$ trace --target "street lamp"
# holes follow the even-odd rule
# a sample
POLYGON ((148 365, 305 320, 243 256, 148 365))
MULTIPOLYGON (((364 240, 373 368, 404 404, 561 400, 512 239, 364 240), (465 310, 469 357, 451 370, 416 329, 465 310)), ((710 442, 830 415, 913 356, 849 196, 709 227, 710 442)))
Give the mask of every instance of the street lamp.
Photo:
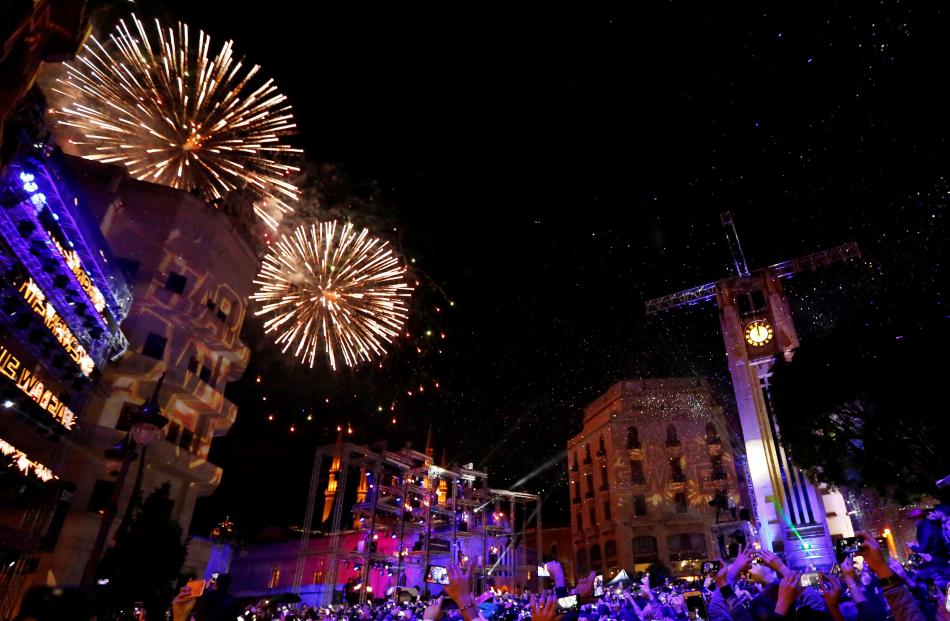
POLYGON ((96 570, 104 549, 107 538, 117 512, 119 499, 131 464, 137 456, 135 448, 137 444, 142 446, 141 458, 133 490, 120 528, 129 521, 134 500, 140 493, 144 471, 146 446, 157 438, 159 430, 168 424, 168 419, 161 414, 158 398, 165 376, 163 372, 150 398, 132 413, 130 430, 119 444, 104 451, 107 470, 111 476, 116 476, 117 480, 108 504, 102 513, 102 519, 98 533, 85 567, 81 581, 82 586, 90 588, 95 580, 96 570))

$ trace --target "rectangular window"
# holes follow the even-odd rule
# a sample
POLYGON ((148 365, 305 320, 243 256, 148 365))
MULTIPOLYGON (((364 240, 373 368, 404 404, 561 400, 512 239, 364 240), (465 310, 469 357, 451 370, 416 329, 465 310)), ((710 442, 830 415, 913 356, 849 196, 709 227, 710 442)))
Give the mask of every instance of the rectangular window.
POLYGON ((608 469, 607 464, 602 464, 601 469, 601 490, 604 491, 609 490, 608 469))
POLYGON ((209 297, 206 302, 206 306, 209 310, 213 311, 216 309, 216 305, 214 301, 209 297))
POLYGON ((582 514, 577 512, 576 517, 577 530, 581 530, 583 529, 582 518, 582 514))
POLYGON ((92 491, 86 511, 97 513, 103 512, 108 506, 115 488, 117 482, 110 480, 97 480, 92 491))
POLYGON ((165 438, 166 441, 173 444, 177 443, 180 431, 180 426, 176 423, 169 423, 167 427, 165 438))
POLYGON ((193 438, 193 434, 191 430, 183 427, 181 434, 179 442, 179 447, 190 452, 193 438))
POLYGON ((675 495, 674 500, 677 513, 688 513, 688 503, 686 493, 680 492, 675 495))
POLYGON ((130 286, 134 281, 140 266, 140 261, 133 259, 119 257, 115 257, 120 270, 129 282, 130 286))
POLYGON ((148 334, 142 351, 143 355, 159 360, 163 360, 165 348, 167 343, 167 338, 154 333, 149 332, 148 334))
POLYGON ((636 517, 641 517, 647 515, 647 507, 646 500, 644 495, 635 495, 634 498, 634 513, 636 517))
POLYGON ((683 469, 682 457, 680 456, 670 458, 671 476, 673 481, 678 483, 685 482, 686 478, 683 469))
POLYGON ((587 473, 585 477, 586 478, 587 490, 586 497, 593 497, 594 493, 594 481, 592 473, 587 473))
POLYGON ((210 384, 212 378, 211 369, 206 366, 201 368, 199 375, 199 379, 204 382, 210 384))
POLYGON ((191 357, 188 362, 187 369, 193 374, 197 375, 200 367, 199 361, 195 357, 191 357))
POLYGON ((596 512, 594 506, 591 506, 589 510, 589 515, 591 527, 597 524, 596 512))
POLYGON ((642 460, 631 460, 631 482, 640 485, 645 484, 645 479, 642 460))
POLYGON ((611 509, 611 505, 609 499, 604 501, 603 505, 605 520, 612 520, 611 509))
POLYGON ((184 291, 187 281, 187 277, 174 271, 170 271, 165 284, 165 289, 171 291, 180 295, 184 295, 184 291))
POLYGON ((228 318, 228 314, 222 311, 223 310, 218 310, 216 314, 216 316, 220 321, 225 322, 226 322, 228 318))

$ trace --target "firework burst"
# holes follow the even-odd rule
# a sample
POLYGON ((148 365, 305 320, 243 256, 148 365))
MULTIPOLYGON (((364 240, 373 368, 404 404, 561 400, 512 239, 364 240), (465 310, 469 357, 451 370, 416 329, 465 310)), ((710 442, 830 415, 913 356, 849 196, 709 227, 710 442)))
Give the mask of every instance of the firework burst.
POLYGON ((286 177, 300 169, 292 164, 301 152, 282 141, 296 129, 290 105, 271 80, 258 79, 259 65, 248 68, 234 56, 232 41, 225 42, 214 57, 209 56, 212 40, 200 30, 195 47, 188 25, 178 22, 177 31, 155 22, 154 33, 150 35, 141 21, 132 14, 130 27, 122 19, 104 44, 92 36, 74 62, 67 64, 64 77, 57 79, 53 91, 66 98, 66 103, 54 110, 57 123, 75 136, 70 140, 85 158, 124 165, 135 178, 186 190, 195 190, 206 200, 220 199, 235 188, 249 188, 260 198, 254 208, 270 228, 276 228, 281 214, 291 212, 300 192, 286 177))
POLYGON ((264 258, 261 269, 254 283, 258 288, 251 298, 262 305, 255 315, 268 317, 264 323, 265 333, 276 333, 276 343, 313 368, 320 350, 325 352, 331 368, 336 369, 339 360, 351 367, 384 354, 386 346, 398 336, 408 316, 408 301, 412 290, 405 280, 406 268, 387 243, 371 235, 367 229, 357 230, 350 224, 316 221, 299 227, 279 240, 264 258))

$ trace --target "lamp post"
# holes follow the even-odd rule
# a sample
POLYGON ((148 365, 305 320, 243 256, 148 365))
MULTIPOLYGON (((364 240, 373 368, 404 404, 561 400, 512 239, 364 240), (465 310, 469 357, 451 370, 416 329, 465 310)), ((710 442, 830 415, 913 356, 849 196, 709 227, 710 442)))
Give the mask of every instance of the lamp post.
POLYGON ((103 512, 99 530, 82 575, 81 585, 88 588, 94 584, 98 565, 103 553, 108 535, 118 510, 118 503, 130 465, 137 455, 135 448, 137 444, 142 445, 142 455, 133 491, 122 524, 127 525, 135 498, 140 494, 144 469, 146 446, 157 438, 158 431, 168 423, 168 419, 161 414, 158 398, 165 376, 163 372, 148 400, 136 409, 132 415, 131 428, 123 440, 118 445, 105 450, 106 463, 109 474, 118 477, 108 504, 103 512))

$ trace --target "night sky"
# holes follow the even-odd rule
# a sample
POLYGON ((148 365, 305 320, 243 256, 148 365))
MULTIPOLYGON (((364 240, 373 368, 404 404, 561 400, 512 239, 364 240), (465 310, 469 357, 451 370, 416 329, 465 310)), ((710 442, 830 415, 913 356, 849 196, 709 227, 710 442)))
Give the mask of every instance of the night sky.
MULTIPOLYGON (((846 304, 870 304, 891 285, 942 296, 948 164, 948 16, 934 3, 894 2, 793 4, 790 11, 740 11, 706 3, 640 2, 615 10, 576 6, 574 11, 432 4, 343 9, 318 3, 258 3, 246 11, 227 1, 164 2, 163 11, 208 31, 216 42, 233 37, 237 49, 274 78, 293 105, 309 162, 336 165, 355 197, 379 189, 368 208, 372 222, 414 262, 422 284, 410 326, 415 337, 397 345, 383 368, 333 373, 284 365, 250 323, 245 340, 258 350, 244 379, 228 390, 241 411, 229 436, 215 441, 211 459, 226 470, 217 493, 199 502, 192 531, 201 535, 228 513, 246 538, 267 526, 300 523, 314 446, 333 441, 337 424, 352 424, 357 443, 388 438, 393 449, 410 439, 420 450, 431 422, 437 455, 489 468, 496 486, 509 485, 564 450, 566 439, 580 429, 582 407, 616 381, 629 377, 698 374, 711 376, 728 407, 730 396, 717 320, 711 305, 647 319, 643 300, 728 275, 731 264, 718 213, 733 210, 750 266, 758 267, 854 239, 861 244, 866 263, 795 280, 790 286, 803 338, 830 328, 846 304)), ((522 486, 544 494, 546 523, 567 519, 566 467, 557 463, 522 486)), ((367 218, 355 199, 348 208, 358 224, 367 218)))

